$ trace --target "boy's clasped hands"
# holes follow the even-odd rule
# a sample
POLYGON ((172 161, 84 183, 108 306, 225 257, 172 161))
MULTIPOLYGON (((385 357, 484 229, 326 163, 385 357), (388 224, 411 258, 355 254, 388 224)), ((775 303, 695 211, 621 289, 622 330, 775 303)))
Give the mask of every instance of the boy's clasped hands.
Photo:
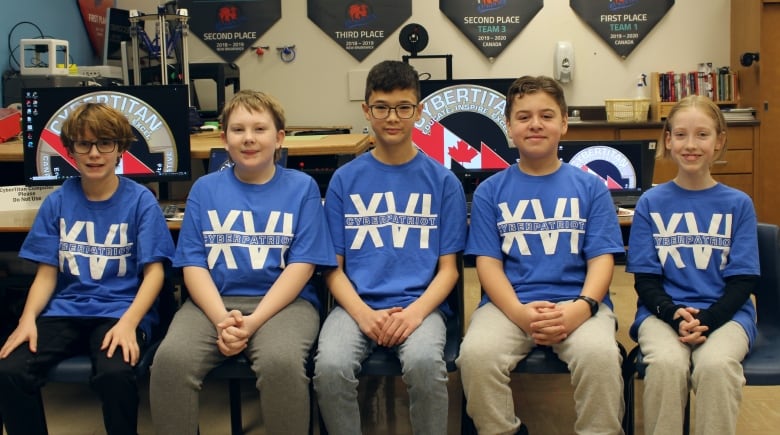
POLYGON ((413 310, 399 307, 392 307, 392 308, 377 310, 368 310, 358 320, 360 330, 379 345, 386 347, 393 347, 404 342, 411 334, 422 322, 422 318, 414 315, 413 310))
POLYGON ((250 331, 242 313, 238 310, 230 310, 224 319, 216 325, 217 329, 217 345, 221 353, 226 356, 233 356, 239 354, 247 347, 248 341, 255 331, 250 331))
POLYGON ((569 334, 590 317, 584 310, 580 316, 578 304, 557 304, 546 301, 534 301, 522 305, 524 312, 521 316, 520 327, 533 337, 535 344, 548 346, 561 342, 567 338, 569 334))

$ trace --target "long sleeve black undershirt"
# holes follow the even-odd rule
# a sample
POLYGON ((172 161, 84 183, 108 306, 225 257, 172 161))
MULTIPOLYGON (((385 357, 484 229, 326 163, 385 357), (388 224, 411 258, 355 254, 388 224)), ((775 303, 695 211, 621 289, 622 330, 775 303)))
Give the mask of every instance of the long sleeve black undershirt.
MULTIPOLYGON (((708 326, 708 330, 703 335, 708 335, 733 318, 734 314, 743 306, 756 286, 759 277, 755 275, 736 275, 725 278, 725 286, 723 295, 708 308, 700 310, 696 317, 703 325, 708 326)), ((639 273, 635 275, 635 286, 639 299, 646 308, 677 331, 681 318, 674 319, 675 312, 680 308, 685 308, 685 305, 675 304, 663 287, 663 277, 657 274, 639 273)))

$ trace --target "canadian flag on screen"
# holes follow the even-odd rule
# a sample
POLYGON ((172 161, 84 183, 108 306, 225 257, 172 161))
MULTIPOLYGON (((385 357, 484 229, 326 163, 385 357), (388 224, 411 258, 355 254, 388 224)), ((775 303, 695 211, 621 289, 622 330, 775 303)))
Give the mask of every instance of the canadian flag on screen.
POLYGON ((413 129, 413 142, 420 150, 446 167, 450 169, 453 160, 466 169, 503 169, 510 165, 498 153, 483 142, 479 151, 439 122, 434 121, 427 136, 418 129, 413 129))

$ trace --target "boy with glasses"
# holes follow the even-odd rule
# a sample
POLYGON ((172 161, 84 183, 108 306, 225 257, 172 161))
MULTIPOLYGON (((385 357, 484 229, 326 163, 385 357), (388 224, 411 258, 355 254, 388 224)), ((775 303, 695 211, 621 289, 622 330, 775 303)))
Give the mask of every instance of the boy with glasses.
POLYGON ((64 359, 87 352, 91 355, 94 374, 90 382, 102 400, 105 429, 108 434, 137 434, 138 397, 134 368, 150 338, 151 328, 158 320, 154 303, 163 285, 164 275, 163 263, 171 259, 174 249, 173 242, 160 208, 151 191, 131 180, 115 175, 115 168, 135 137, 127 118, 121 113, 103 104, 85 103, 74 110, 63 126, 60 138, 80 173, 80 177, 69 179, 45 199, 19 253, 20 257, 39 263, 17 328, 0 349, 0 409, 8 434, 47 434, 44 411, 39 404, 40 389, 50 369, 64 359))
POLYGON ((326 319, 320 334, 314 381, 323 418, 329 432, 342 435, 362 433, 357 395, 357 376, 363 360, 378 346, 394 349, 402 363, 403 379, 409 390, 411 425, 415 434, 446 434, 448 406, 447 375, 443 354, 445 335, 446 298, 458 279, 456 255, 465 248, 466 224, 465 196, 461 184, 449 170, 420 152, 411 142, 412 130, 419 119, 421 107, 418 75, 410 65, 396 61, 384 61, 373 67, 367 77, 365 101, 362 106, 365 118, 372 124, 376 147, 336 171, 328 187, 325 204, 326 215, 335 247, 339 266, 327 274, 326 281, 337 305, 326 319))

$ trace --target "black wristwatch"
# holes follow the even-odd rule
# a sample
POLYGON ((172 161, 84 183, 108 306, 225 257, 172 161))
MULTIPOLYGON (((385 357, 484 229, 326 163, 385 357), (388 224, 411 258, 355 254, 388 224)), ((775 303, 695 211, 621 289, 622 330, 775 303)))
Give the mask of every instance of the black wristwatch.
POLYGON ((592 298, 584 295, 580 295, 574 300, 583 300, 589 304, 591 313, 591 317, 592 317, 598 312, 599 308, 599 302, 592 298))

